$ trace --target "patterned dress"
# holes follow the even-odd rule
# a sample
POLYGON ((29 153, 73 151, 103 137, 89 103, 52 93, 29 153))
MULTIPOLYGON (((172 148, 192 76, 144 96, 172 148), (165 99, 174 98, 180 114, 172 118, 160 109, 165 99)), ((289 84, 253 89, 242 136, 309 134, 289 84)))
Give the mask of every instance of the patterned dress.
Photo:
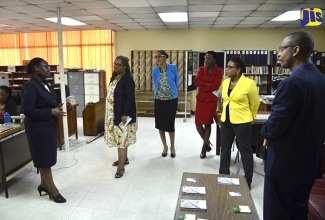
POLYGON ((117 84, 120 78, 114 80, 109 84, 107 93, 106 102, 105 125, 104 140, 109 147, 117 147, 124 148, 136 143, 136 128, 135 123, 130 123, 125 126, 123 122, 122 122, 118 125, 114 125, 114 92, 117 84))

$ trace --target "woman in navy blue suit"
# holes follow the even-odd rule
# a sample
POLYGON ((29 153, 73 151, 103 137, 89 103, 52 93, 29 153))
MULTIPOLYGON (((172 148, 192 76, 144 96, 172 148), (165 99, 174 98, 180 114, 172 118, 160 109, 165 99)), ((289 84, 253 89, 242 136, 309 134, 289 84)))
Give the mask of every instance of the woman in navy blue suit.
POLYGON ((48 64, 43 58, 33 58, 27 66, 27 73, 32 75, 31 79, 24 85, 22 99, 22 109, 25 116, 25 129, 34 166, 38 168, 40 172, 41 182, 38 188, 38 190, 41 197, 43 191, 44 192, 57 203, 63 203, 67 201, 59 192, 54 183, 51 170, 51 167, 55 165, 57 161, 57 132, 56 128, 57 124, 57 117, 61 117, 65 114, 62 110, 62 104, 58 104, 56 94, 51 86, 45 81, 50 75, 50 69, 48 64))

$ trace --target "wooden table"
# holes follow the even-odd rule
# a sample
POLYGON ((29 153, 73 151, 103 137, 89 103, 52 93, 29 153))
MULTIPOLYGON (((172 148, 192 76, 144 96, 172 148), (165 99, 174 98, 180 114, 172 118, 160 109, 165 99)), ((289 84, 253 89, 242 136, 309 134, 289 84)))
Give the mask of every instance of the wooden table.
POLYGON ((244 176, 234 175, 209 174, 195 173, 186 173, 186 171, 183 175, 177 204, 175 213, 174 220, 178 220, 180 212, 181 213, 195 214, 197 218, 201 218, 211 220, 237 220, 254 220, 259 219, 258 214, 256 209, 249 189, 244 176), (206 200, 207 206, 207 210, 180 209, 180 203, 181 199, 206 200), (195 195, 183 194, 182 189, 183 186, 189 186, 206 187, 206 195, 195 195), (217 177, 224 177, 239 178, 240 184, 239 186, 231 185, 221 185, 217 184, 217 177), (250 207, 252 213, 234 213, 233 208, 234 205, 245 205, 250 207), (229 192, 241 192, 242 196, 240 197, 233 197, 229 195, 229 192), (198 181, 196 183, 187 181, 186 178, 197 178, 198 181))
POLYGON ((1 131, 0 146, 0 173, 2 182, 4 186, 6 199, 8 196, 8 188, 7 181, 14 177, 16 175, 31 164, 32 159, 30 153, 27 138, 24 130, 20 130, 20 125, 11 124, 16 127, 2 132, 1 131))
MULTIPOLYGON (((214 119, 216 123, 216 155, 220 155, 220 149, 221 145, 220 140, 220 130, 221 120, 220 120, 222 112, 223 111, 219 110, 215 112, 214 119)), ((253 122, 252 134, 252 138, 256 139, 259 137, 254 137, 259 134, 259 130, 258 130, 266 121, 266 119, 257 119, 255 118, 253 122)), ((271 112, 267 111, 258 111, 257 115, 270 115, 271 112)))

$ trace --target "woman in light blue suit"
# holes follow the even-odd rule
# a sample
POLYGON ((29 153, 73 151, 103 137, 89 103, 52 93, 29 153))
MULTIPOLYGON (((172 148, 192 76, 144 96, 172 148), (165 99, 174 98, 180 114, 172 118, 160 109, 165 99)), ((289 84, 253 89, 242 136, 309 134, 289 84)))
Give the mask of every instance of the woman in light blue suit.
POLYGON ((155 103, 154 101, 155 121, 155 128, 159 129, 160 137, 164 147, 162 154, 162 158, 167 156, 168 148, 166 140, 165 132, 168 132, 170 137, 171 156, 173 159, 176 155, 174 142, 175 138, 175 120, 178 102, 178 71, 176 65, 172 64, 167 64, 166 59, 168 58, 168 54, 164 50, 160 50, 156 53, 155 57, 158 66, 152 70, 152 75, 154 86, 154 95, 155 103))

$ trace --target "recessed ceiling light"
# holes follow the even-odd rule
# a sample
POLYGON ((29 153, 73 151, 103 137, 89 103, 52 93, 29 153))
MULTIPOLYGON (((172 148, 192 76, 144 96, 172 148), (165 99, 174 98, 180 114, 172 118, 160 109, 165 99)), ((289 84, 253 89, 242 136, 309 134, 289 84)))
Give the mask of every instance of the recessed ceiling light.
MULTIPOLYGON (((76 20, 72 19, 68 17, 62 17, 61 20, 62 25, 71 26, 75 26, 86 25, 86 24, 76 20)), ((46 18, 44 19, 52 22, 57 23, 58 18, 56 17, 52 17, 54 18, 46 18)))
POLYGON ((165 22, 186 22, 188 21, 188 17, 187 12, 173 12, 171 13, 158 13, 158 14, 164 23, 165 22))
POLYGON ((284 13, 271 20, 272 21, 294 21, 300 19, 300 11, 288 11, 284 13))

